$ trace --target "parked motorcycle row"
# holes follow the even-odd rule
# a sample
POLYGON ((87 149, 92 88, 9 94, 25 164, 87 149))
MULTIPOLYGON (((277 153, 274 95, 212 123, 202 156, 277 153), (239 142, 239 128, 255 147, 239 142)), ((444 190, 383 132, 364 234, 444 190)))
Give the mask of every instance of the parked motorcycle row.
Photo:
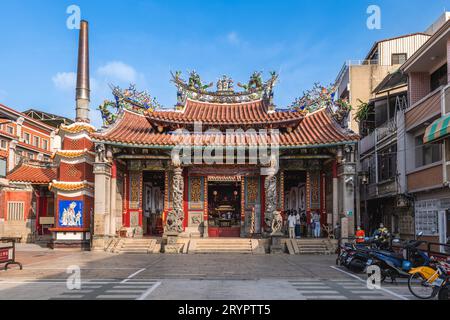
POLYGON ((387 239, 376 236, 369 238, 365 238, 363 243, 343 242, 339 246, 336 264, 343 266, 356 273, 367 273, 368 267, 373 266, 379 267, 381 279, 382 283, 388 280, 395 284, 397 278, 404 278, 408 279, 408 287, 411 293, 416 297, 420 299, 430 299, 438 296, 439 299, 448 300, 450 288, 450 257, 445 262, 429 255, 425 251, 420 249, 421 245, 426 244, 426 242, 421 240, 422 234, 420 232, 414 240, 402 241, 396 238, 391 242, 400 245, 402 249, 400 253, 394 251, 391 244, 387 239))

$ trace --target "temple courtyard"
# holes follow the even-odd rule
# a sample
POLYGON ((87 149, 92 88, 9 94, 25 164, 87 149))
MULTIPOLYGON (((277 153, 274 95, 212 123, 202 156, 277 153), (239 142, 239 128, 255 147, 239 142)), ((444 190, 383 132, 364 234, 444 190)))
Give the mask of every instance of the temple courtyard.
POLYGON ((331 299, 336 300, 412 300, 405 281, 399 280, 398 284, 384 284, 380 290, 371 290, 367 288, 364 275, 355 275, 342 268, 335 265, 335 255, 290 255, 286 254, 274 255, 194 254, 188 255, 150 254, 113 254, 101 252, 82 252, 54 251, 33 245, 19 245, 17 251, 17 260, 23 264, 23 271, 14 266, 8 271, 0 271, 0 300, 12 299, 71 300, 83 299, 168 300, 174 299, 187 300, 284 300, 288 299, 299 300, 331 299))

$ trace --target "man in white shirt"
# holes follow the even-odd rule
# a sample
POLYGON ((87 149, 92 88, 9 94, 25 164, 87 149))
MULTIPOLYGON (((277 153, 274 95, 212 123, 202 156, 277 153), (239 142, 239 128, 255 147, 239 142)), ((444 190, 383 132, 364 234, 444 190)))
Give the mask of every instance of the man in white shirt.
POLYGON ((295 230, 296 218, 292 211, 288 218, 289 234, 289 238, 294 239, 295 237, 295 230))

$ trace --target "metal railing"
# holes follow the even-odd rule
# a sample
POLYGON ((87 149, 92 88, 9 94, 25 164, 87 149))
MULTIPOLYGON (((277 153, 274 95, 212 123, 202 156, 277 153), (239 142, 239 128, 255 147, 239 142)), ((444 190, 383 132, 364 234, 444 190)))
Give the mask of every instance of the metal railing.
POLYGON ((376 135, 376 143, 377 143, 390 136, 396 133, 397 128, 397 124, 394 118, 392 118, 382 125, 378 127, 375 129, 376 135))

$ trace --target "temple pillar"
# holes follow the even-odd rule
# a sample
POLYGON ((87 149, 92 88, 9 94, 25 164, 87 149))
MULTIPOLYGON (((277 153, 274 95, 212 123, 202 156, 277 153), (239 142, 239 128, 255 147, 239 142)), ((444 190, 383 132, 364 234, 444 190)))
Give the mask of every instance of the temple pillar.
POLYGON ((109 235, 111 236, 115 236, 117 227, 116 225, 117 207, 117 194, 118 190, 117 185, 117 166, 115 162, 115 160, 112 164, 111 171, 110 195, 110 209, 109 230, 109 235))
POLYGON ((342 224, 342 234, 346 233, 350 236, 354 235, 355 231, 355 203, 356 173, 356 166, 354 154, 355 151, 353 146, 345 146, 345 154, 341 163, 338 169, 339 174, 339 184, 341 189, 340 193, 342 197, 341 201, 342 205, 342 210, 343 218, 347 219, 348 230, 343 230, 344 226, 342 224))
POLYGON ((103 154, 104 152, 104 146, 99 144, 96 148, 97 152, 96 161, 94 164, 93 172, 95 177, 94 202, 93 232, 92 247, 93 250, 103 250, 105 246, 106 241, 110 234, 110 218, 111 210, 110 212, 111 177, 111 164, 107 162, 103 154))
POLYGON ((338 180, 337 165, 337 161, 333 161, 332 170, 332 211, 333 215, 332 222, 333 230, 335 229, 339 219, 339 215, 338 190, 338 180))
POLYGON ((265 185, 264 183, 265 190, 265 219, 270 227, 271 226, 275 211, 277 210, 277 183, 276 170, 271 168, 267 170, 267 175, 265 178, 265 185))
POLYGON ((184 189, 184 185, 183 170, 180 166, 176 166, 173 171, 172 188, 172 207, 167 215, 165 227, 165 233, 182 233, 183 231, 184 210, 183 209, 184 189))

